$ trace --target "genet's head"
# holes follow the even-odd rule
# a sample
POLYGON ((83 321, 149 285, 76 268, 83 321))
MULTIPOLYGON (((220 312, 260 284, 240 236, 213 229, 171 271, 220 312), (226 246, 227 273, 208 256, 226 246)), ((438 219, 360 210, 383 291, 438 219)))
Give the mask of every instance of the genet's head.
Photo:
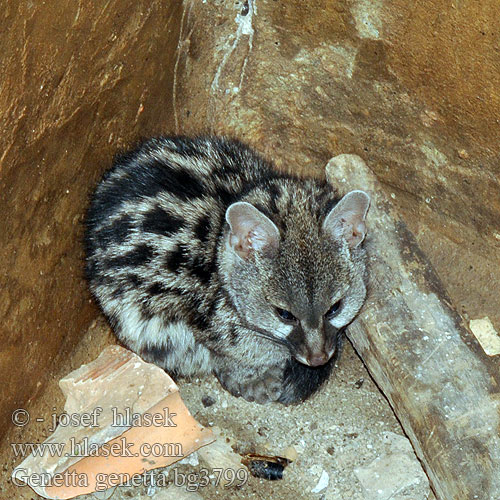
POLYGON ((352 191, 326 211, 307 189, 292 188, 287 198, 275 208, 276 213, 265 214, 255 206, 260 204, 243 201, 231 204, 226 211, 227 230, 222 262, 227 276, 226 285, 240 317, 249 329, 260 335, 287 346, 293 356, 300 362, 310 366, 324 365, 334 355, 339 331, 352 321, 362 306, 366 296, 364 251, 361 246, 366 234, 365 219, 371 198, 363 191, 352 191))

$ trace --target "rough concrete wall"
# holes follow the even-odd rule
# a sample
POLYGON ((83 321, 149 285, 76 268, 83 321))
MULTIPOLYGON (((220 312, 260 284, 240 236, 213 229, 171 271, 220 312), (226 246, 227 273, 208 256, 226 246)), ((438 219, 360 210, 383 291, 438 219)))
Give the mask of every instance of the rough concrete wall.
POLYGON ((385 186, 437 270, 463 317, 489 316, 500 329, 499 271, 500 239, 499 127, 500 105, 500 54, 497 34, 500 27, 497 2, 406 2, 402 0, 330 0, 300 1, 251 0, 226 2, 185 2, 174 89, 177 131, 190 133, 203 129, 242 137, 275 160, 280 168, 322 176, 326 160, 339 153, 355 153, 361 156, 385 186))
POLYGON ((2 9, 0 51, 2 82, 0 93, 1 134, 0 193, 0 255, 2 284, 0 292, 0 436, 10 421, 10 412, 38 394, 56 366, 64 362, 97 312, 89 299, 82 273, 82 220, 89 192, 117 150, 139 137, 162 132, 168 128, 172 113, 170 94, 174 52, 178 39, 179 2, 116 0, 105 2, 63 0, 56 2, 10 2, 2 9))

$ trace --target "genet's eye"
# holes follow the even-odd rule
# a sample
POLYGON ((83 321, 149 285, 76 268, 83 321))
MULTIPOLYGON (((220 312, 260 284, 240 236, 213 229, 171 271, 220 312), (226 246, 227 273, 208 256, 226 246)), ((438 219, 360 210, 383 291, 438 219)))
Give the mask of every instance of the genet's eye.
POLYGON ((325 315, 327 318, 331 318, 332 317, 339 311, 342 301, 343 300, 339 300, 331 306, 331 307, 327 312, 325 315))
POLYGON ((276 307, 275 309, 276 313, 282 321, 287 322, 296 322, 297 318, 290 312, 286 310, 276 307))

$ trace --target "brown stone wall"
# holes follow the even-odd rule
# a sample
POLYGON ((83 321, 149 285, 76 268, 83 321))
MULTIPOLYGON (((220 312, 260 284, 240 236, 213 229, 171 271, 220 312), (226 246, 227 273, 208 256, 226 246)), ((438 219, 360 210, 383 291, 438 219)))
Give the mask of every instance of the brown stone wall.
POLYGON ((172 112, 171 100, 172 72, 177 41, 180 2, 117 0, 101 2, 63 0, 56 2, 8 1, 1 14, 0 63, 3 78, 0 93, 1 136, 0 191, 0 274, 1 278, 0 301, 0 436, 10 421, 10 412, 41 392, 57 365, 64 362, 97 313, 89 298, 83 278, 82 249, 82 219, 90 191, 116 151, 143 136, 163 132, 170 127, 172 112))

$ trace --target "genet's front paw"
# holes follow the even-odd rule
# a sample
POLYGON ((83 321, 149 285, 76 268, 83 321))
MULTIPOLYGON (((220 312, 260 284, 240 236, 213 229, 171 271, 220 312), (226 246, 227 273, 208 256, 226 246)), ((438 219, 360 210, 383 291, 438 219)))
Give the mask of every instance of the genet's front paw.
POLYGON ((282 370, 270 369, 258 377, 254 378, 247 378, 243 380, 237 380, 233 374, 216 374, 222 386, 233 395, 237 397, 242 397, 248 401, 263 404, 279 400, 283 389, 282 380, 283 373, 282 370))

